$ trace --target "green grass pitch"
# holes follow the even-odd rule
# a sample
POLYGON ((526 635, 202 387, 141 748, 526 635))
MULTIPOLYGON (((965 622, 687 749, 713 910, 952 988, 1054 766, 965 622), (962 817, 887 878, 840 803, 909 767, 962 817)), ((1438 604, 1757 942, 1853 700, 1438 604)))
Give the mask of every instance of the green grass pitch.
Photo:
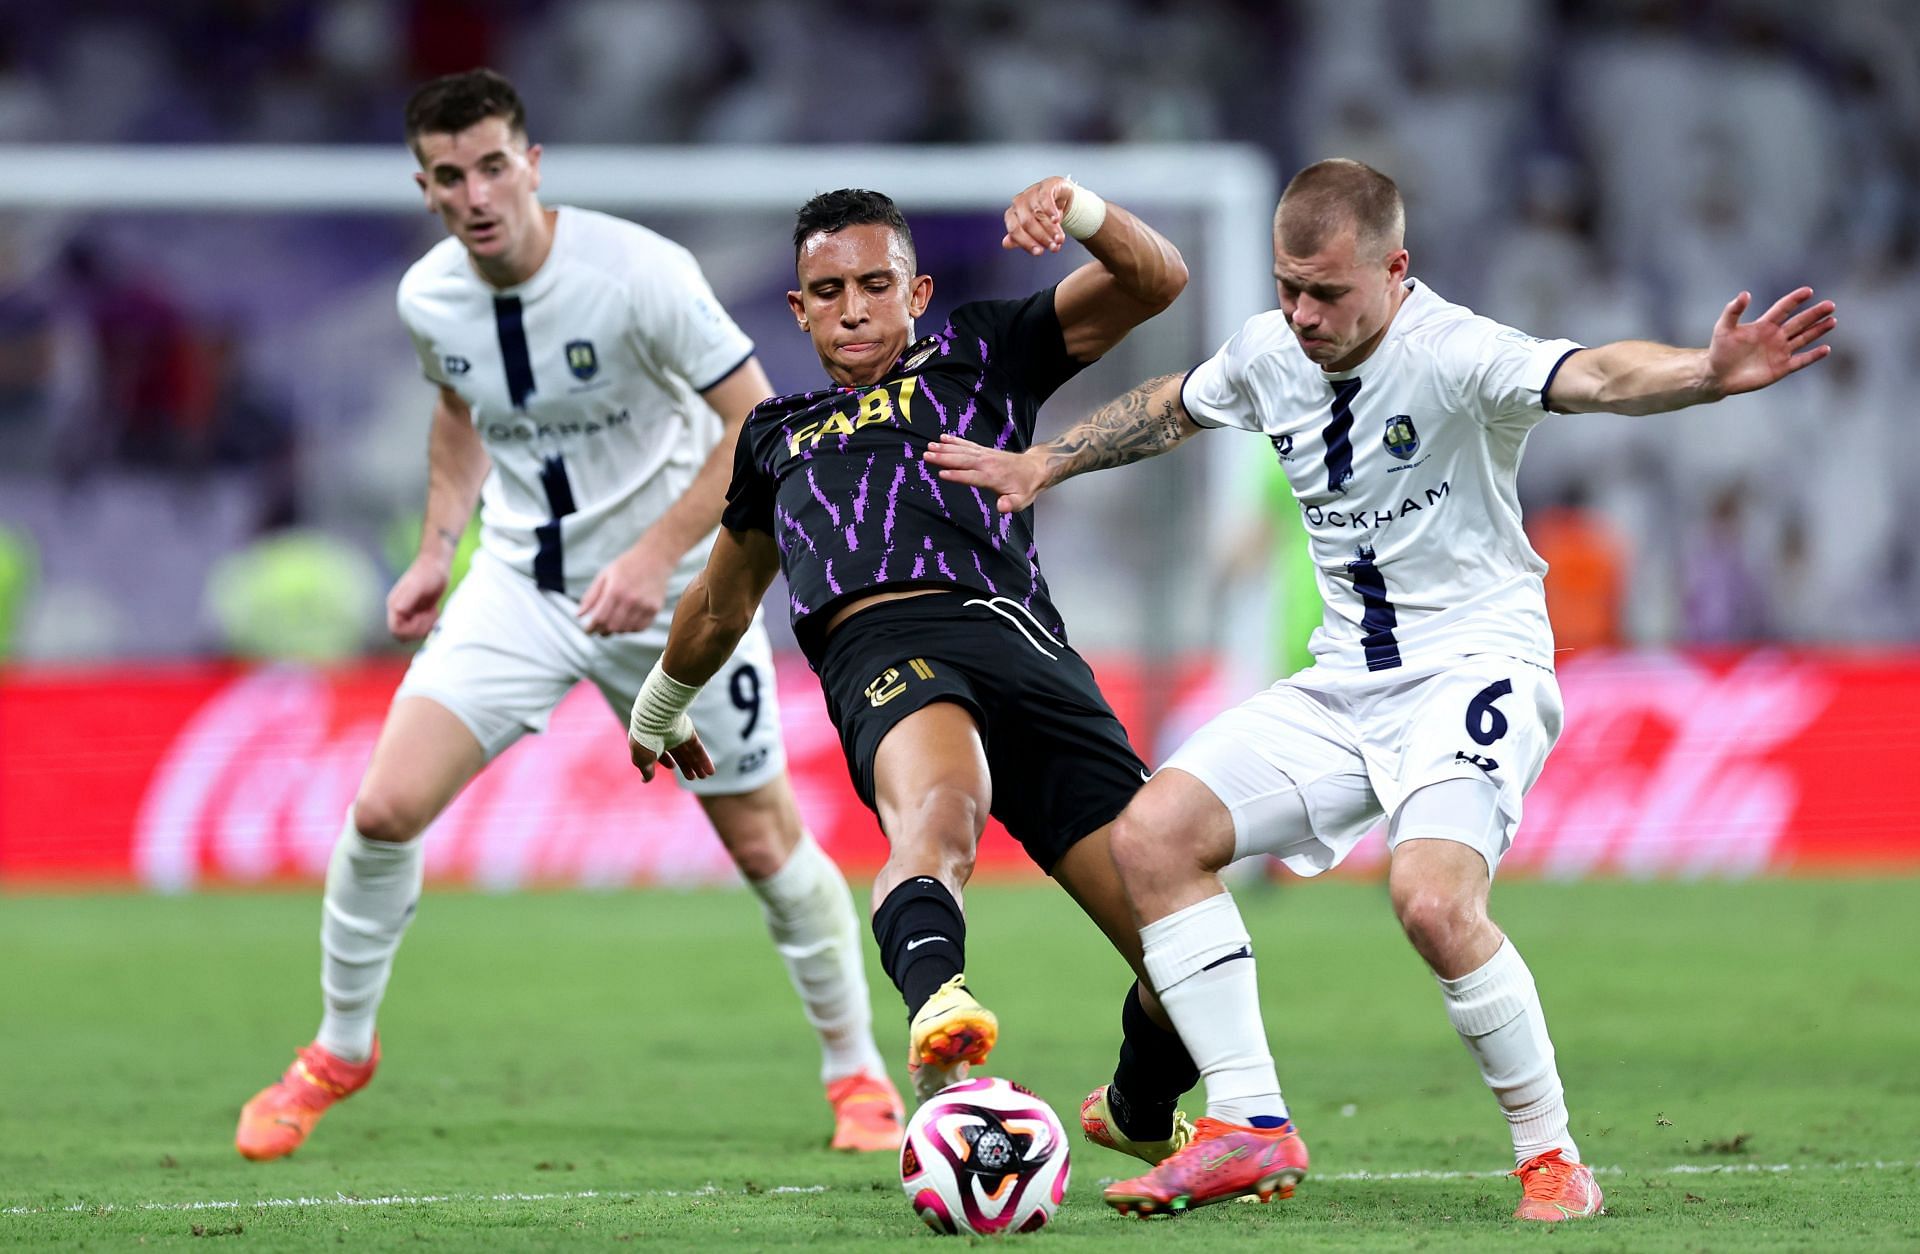
MULTIPOLYGON (((0 1248, 120 1249, 220 1241, 223 1249, 624 1247, 872 1248, 938 1240, 908 1213, 889 1157, 829 1154, 815 1048, 744 892, 500 895, 430 894, 402 953, 383 1019, 386 1063, 370 1089, 336 1109, 292 1160, 248 1165, 230 1147, 237 1106, 280 1070, 317 1021, 316 894, 0 898, 0 1248)), ((1097 1191, 1132 1162, 1076 1141, 1072 1191, 1052 1229, 1020 1240, 1040 1248, 1479 1249, 1552 1243, 1560 1250, 1920 1249, 1920 880, 1634 884, 1501 883, 1494 904, 1540 979, 1585 1157, 1600 1166, 1610 1214, 1552 1232, 1514 1226, 1505 1126, 1446 1022, 1433 984, 1397 933, 1378 885, 1312 882, 1241 894, 1260 964, 1267 1027, 1316 1171, 1293 1200, 1267 1207, 1225 1206, 1150 1225, 1110 1214, 1097 1191)), ((1025 884, 976 886, 969 894, 971 977, 1004 1026, 990 1071, 1028 1083, 1071 1121, 1080 1096, 1110 1073, 1124 971, 1057 889, 1025 884)), ((903 1052, 904 1022, 895 993, 870 962, 883 1050, 903 1052)))

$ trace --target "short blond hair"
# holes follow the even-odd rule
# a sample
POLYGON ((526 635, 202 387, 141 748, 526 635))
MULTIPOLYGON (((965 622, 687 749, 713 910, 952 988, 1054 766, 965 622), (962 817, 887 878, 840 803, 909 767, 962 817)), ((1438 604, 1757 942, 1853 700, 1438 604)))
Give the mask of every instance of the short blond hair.
POLYGON ((1353 230, 1358 245, 1388 253, 1403 246, 1405 226, 1404 202, 1393 179, 1362 162, 1336 157, 1308 165, 1292 178, 1283 192, 1275 213, 1274 230, 1282 251, 1299 258, 1317 253, 1343 230, 1353 230))

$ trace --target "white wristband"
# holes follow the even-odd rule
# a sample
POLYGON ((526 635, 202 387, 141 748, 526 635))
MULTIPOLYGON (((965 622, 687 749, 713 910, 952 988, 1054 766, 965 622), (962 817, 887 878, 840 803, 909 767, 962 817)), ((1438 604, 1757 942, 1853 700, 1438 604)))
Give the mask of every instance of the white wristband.
POLYGON ((1076 240, 1084 241, 1097 233, 1103 224, 1107 213, 1107 205, 1103 198, 1090 190, 1068 180, 1073 192, 1070 204, 1061 221, 1061 226, 1065 233, 1076 240))
POLYGON ((701 689, 677 681, 665 673, 657 660, 636 697, 631 713, 629 727, 630 736, 638 743, 658 755, 666 749, 684 743, 694 735, 694 727, 686 711, 701 689))

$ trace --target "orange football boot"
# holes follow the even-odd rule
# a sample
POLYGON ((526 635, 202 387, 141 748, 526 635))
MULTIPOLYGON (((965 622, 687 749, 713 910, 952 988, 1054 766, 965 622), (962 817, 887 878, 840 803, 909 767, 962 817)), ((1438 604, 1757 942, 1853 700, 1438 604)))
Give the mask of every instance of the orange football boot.
POLYGON ((898 1152, 903 1138, 905 1120, 903 1106, 898 1092, 888 1077, 859 1072, 828 1084, 826 1094, 835 1114, 835 1130, 829 1148, 851 1152, 898 1152))
POLYGON ((1143 1176, 1113 1184, 1104 1190, 1104 1201, 1122 1213, 1143 1216, 1180 1212, 1245 1196, 1256 1196, 1262 1201, 1291 1196, 1297 1183, 1306 1176, 1309 1162, 1306 1146, 1290 1123, 1274 1129, 1255 1128, 1202 1117, 1195 1124, 1192 1140, 1143 1176))
POLYGON ((1529 1159, 1510 1174, 1523 1180, 1523 1198, 1513 1215, 1516 1219, 1550 1222, 1589 1217, 1602 1212, 1604 1199, 1589 1165, 1563 1160, 1561 1148, 1556 1147, 1529 1159))
POLYGON ((235 1137, 236 1148, 243 1157, 260 1162, 284 1157, 300 1147, 320 1118, 335 1102, 363 1088, 372 1077, 381 1057, 377 1035, 369 1059, 359 1064, 342 1059, 315 1043, 304 1046, 279 1080, 258 1093, 242 1109, 235 1137))
POLYGON ((978 1002, 966 987, 964 973, 951 978, 928 998, 910 1022, 908 1068, 918 1101, 923 1102, 943 1088, 968 1078, 971 1065, 983 1062, 998 1041, 997 1016, 978 1002))
POLYGON ((1102 1085, 1089 1094, 1080 1107, 1082 1134, 1092 1143, 1139 1158, 1151 1165, 1156 1165, 1177 1152, 1190 1142, 1194 1134, 1194 1126, 1183 1111, 1177 1110, 1173 1113, 1171 1134, 1167 1139, 1154 1141, 1134 1141, 1121 1131, 1108 1104, 1108 1085, 1102 1085))

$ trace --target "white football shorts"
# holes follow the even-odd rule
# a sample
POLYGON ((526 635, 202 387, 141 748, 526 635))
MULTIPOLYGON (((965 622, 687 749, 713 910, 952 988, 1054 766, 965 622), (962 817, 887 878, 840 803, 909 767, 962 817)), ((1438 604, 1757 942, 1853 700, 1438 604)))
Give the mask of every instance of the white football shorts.
MULTIPOLYGON (((579 625, 576 600, 544 590, 483 549, 476 552, 469 571, 444 608, 438 623, 416 654, 394 697, 424 696, 447 708, 470 729, 491 760, 526 734, 544 731, 552 710, 577 682, 589 679, 601 690, 622 730, 619 738, 610 735, 608 753, 624 755, 624 732, 634 697, 664 648, 674 608, 671 602, 645 631, 611 637, 591 636, 579 625)), ((752 791, 782 773, 785 763, 771 646, 759 613, 732 656, 692 703, 690 716, 717 770, 712 777, 694 782, 675 775, 682 787, 701 795, 735 795, 752 791)))
MULTIPOLYGON (((1416 790, 1454 779, 1487 780, 1497 786, 1499 818, 1479 849, 1492 872, 1512 843, 1521 818, 1523 796, 1537 778, 1564 722, 1561 698, 1554 674, 1527 661, 1482 654, 1426 676, 1357 689, 1348 678, 1336 683, 1308 668, 1213 718, 1163 764, 1195 776, 1229 808, 1235 827, 1235 859, 1259 853, 1274 855, 1295 873, 1310 877, 1337 865, 1382 817, 1392 818, 1416 790)), ((1389 845, 1399 839, 1390 826, 1389 845)))

